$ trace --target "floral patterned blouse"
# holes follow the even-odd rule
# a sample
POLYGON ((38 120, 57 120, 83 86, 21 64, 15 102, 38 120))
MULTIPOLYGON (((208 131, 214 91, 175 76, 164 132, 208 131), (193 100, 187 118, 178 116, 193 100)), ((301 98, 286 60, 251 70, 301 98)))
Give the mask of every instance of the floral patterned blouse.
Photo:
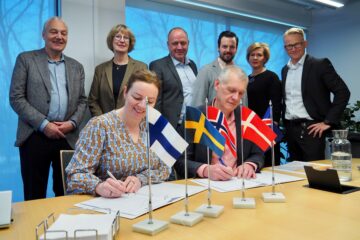
MULTIPOLYGON (((66 169, 67 177, 67 192, 71 194, 95 194, 96 185, 108 178, 107 170, 111 172, 116 178, 123 181, 129 176, 135 176, 140 179, 142 186, 148 184, 148 162, 146 156, 146 140, 145 121, 141 122, 140 129, 139 139, 137 143, 133 141, 125 126, 124 122, 120 119, 118 110, 114 110, 110 112, 97 117, 92 118, 81 132, 79 139, 76 144, 75 152, 72 159, 66 169)), ((167 166, 150 150, 150 165, 151 181, 154 183, 165 181, 169 176, 171 169, 167 166)))

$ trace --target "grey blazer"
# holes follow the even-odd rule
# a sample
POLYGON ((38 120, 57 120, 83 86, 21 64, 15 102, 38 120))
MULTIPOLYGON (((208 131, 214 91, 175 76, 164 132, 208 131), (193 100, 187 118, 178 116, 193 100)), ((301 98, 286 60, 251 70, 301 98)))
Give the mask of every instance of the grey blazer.
POLYGON ((93 80, 89 94, 88 102, 90 111, 92 116, 97 116, 111 111, 112 110, 120 108, 124 105, 123 90, 133 72, 142 69, 147 69, 147 65, 144 63, 133 59, 129 57, 129 61, 125 73, 124 78, 121 85, 119 94, 118 99, 114 100, 113 89, 112 64, 112 60, 110 60, 101 64, 96 67, 93 80))
MULTIPOLYGON (((184 99, 183 94, 183 88, 181 80, 178 74, 170 55, 165 57, 154 61, 150 63, 149 68, 156 73, 161 82, 161 89, 157 100, 156 107, 169 122, 175 127, 177 126, 179 120, 184 99)), ((197 73, 197 68, 195 63, 191 59, 189 64, 196 77, 197 73)))
MULTIPOLYGON (((20 53, 17 58, 12 77, 10 89, 10 104, 13 109, 18 115, 18 125, 15 146, 20 147, 33 132, 38 130, 44 119, 46 119, 49 109, 51 88, 50 73, 48 69, 48 57, 43 47, 43 49, 20 53)), ((65 121, 72 120, 79 126, 83 118, 86 107, 86 97, 84 87, 84 70, 82 65, 78 62, 70 57, 65 56, 65 63, 68 97, 68 103, 67 112, 65 117, 65 121)), ((76 141, 78 137, 77 129, 65 135, 70 146, 74 147, 76 141)))
MULTIPOLYGON (((216 94, 214 87, 214 83, 215 81, 218 77, 222 69, 221 68, 218 61, 218 57, 214 61, 206 65, 201 69, 200 69, 199 73, 195 82, 194 81, 193 89, 196 89, 196 94, 193 94, 191 104, 191 106, 197 107, 205 104, 205 100, 207 97, 210 104, 214 98, 215 98, 216 94)), ((247 97, 246 92, 242 99, 243 101, 243 105, 247 107, 247 97)))

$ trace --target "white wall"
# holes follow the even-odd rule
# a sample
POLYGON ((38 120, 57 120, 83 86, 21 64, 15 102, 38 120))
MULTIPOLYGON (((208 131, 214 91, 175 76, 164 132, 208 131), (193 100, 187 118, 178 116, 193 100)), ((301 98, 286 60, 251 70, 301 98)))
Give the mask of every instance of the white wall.
POLYGON ((114 54, 107 48, 106 41, 107 34, 114 25, 125 22, 125 0, 62 0, 61 7, 62 18, 64 19, 68 26, 69 30, 69 37, 67 46, 64 53, 66 54, 82 63, 84 67, 86 80, 85 84, 86 94, 88 94, 93 77, 95 66, 102 62, 110 59, 114 54))
POLYGON ((360 45, 360 1, 349 1, 345 7, 335 10, 325 10, 314 12, 313 23, 309 30, 308 37, 309 44, 308 49, 309 53, 317 57, 328 57, 332 62, 339 75, 342 77, 348 86, 351 92, 351 96, 350 103, 360 99, 360 45))

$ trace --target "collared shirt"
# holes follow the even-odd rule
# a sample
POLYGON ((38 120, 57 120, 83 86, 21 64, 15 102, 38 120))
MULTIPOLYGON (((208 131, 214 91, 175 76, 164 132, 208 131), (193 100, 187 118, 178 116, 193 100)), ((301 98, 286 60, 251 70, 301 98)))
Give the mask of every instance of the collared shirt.
POLYGON ((218 62, 221 69, 223 69, 227 66, 235 65, 234 64, 233 60, 232 62, 227 64, 228 63, 225 63, 219 56, 218 58, 218 62))
POLYGON ((289 120, 302 118, 312 120, 306 109, 304 105, 301 88, 302 80, 302 75, 305 58, 307 54, 304 54, 298 62, 295 64, 293 64, 290 59, 287 65, 288 69, 286 80, 285 91, 285 102, 286 106, 285 119, 289 120))
POLYGON ((185 58, 185 64, 180 62, 174 58, 172 57, 171 57, 178 74, 182 84, 183 90, 184 101, 183 104, 179 121, 180 125, 181 124, 186 108, 186 106, 190 105, 192 96, 192 86, 196 79, 196 77, 194 73, 189 64, 190 60, 187 58, 185 58))
MULTIPOLYGON (((225 144, 225 147, 223 155, 221 157, 226 166, 230 167, 234 170, 238 167, 237 164, 237 158, 233 156, 233 155, 227 144, 225 144)), ((229 129, 235 140, 235 146, 237 146, 236 142, 237 142, 236 126, 234 110, 229 117, 229 118, 225 120, 227 121, 229 129)), ((216 153, 212 152, 211 161, 212 165, 216 164, 220 164, 219 157, 216 153)), ((206 169, 207 164, 204 164, 199 167, 197 171, 197 175, 199 175, 199 177, 205 177, 204 173, 205 167, 206 169)), ((248 164, 252 166, 256 172, 257 166, 255 163, 251 162, 245 162, 245 160, 244 159, 244 164, 248 164)), ((216 99, 216 98, 212 101, 212 106, 214 106, 216 99)))
POLYGON ((41 131, 43 131, 47 124, 52 121, 64 121, 67 112, 68 100, 67 83, 66 78, 65 61, 64 54, 59 61, 54 61, 48 58, 48 67, 50 75, 51 89, 50 98, 49 111, 46 119, 42 123, 39 129, 41 131))

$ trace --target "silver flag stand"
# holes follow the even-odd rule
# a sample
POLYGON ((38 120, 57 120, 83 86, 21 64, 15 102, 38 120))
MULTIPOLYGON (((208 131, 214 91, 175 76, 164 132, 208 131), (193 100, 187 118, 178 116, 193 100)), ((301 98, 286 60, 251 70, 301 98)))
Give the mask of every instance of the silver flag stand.
MULTIPOLYGON (((199 207, 196 210, 196 212, 202 213, 205 217, 209 217, 216 218, 221 215, 221 214, 224 210, 224 206, 220 205, 213 205, 211 202, 212 193, 211 190, 211 179, 210 162, 209 149, 207 146, 207 163, 209 167, 208 168, 208 191, 207 198, 208 204, 203 204, 199 207)), ((208 101, 207 97, 205 101, 206 111, 206 118, 208 118, 208 101)))
MULTIPOLYGON (((253 198, 246 198, 245 195, 245 180, 243 176, 241 178, 242 185, 241 190, 241 197, 234 197, 233 200, 233 208, 240 208, 244 209, 255 208, 256 204, 255 199, 253 198)), ((242 99, 240 102, 240 112, 241 120, 240 118, 241 126, 240 124, 241 130, 241 139, 240 137, 241 143, 241 151, 242 167, 244 164, 243 141, 242 121, 242 106, 243 108, 242 99)))
MULTIPOLYGON (((185 181, 185 197, 184 199, 185 211, 181 211, 177 213, 170 218, 170 222, 176 224, 187 226, 191 227, 199 222, 203 219, 203 214, 195 212, 189 212, 188 207, 189 200, 188 193, 188 179, 187 158, 187 148, 185 151, 184 163, 185 181)), ((186 140, 186 129, 184 124, 184 137, 186 140)), ((186 109, 185 112, 184 121, 186 121, 186 109)))
MULTIPOLYGON (((274 148, 274 144, 272 141, 271 145, 272 161, 272 192, 268 192, 262 193, 262 197, 264 202, 269 203, 278 203, 285 202, 286 200, 285 196, 280 192, 276 192, 275 189, 275 175, 274 171, 275 159, 274 148)), ((273 122, 273 117, 272 104, 270 100, 269 104, 270 106, 270 111, 271 127, 272 131, 274 129, 273 122)))
POLYGON ((146 129, 147 137, 146 141, 147 151, 146 153, 148 162, 148 177, 149 197, 149 201, 148 205, 149 209, 149 216, 148 220, 144 220, 135 224, 132 226, 133 230, 133 231, 149 235, 154 235, 168 228, 169 223, 166 221, 164 221, 153 219, 152 215, 153 211, 152 206, 152 202, 151 181, 151 175, 150 168, 151 170, 150 161, 150 136, 149 131, 148 110, 148 99, 146 96, 146 129))

